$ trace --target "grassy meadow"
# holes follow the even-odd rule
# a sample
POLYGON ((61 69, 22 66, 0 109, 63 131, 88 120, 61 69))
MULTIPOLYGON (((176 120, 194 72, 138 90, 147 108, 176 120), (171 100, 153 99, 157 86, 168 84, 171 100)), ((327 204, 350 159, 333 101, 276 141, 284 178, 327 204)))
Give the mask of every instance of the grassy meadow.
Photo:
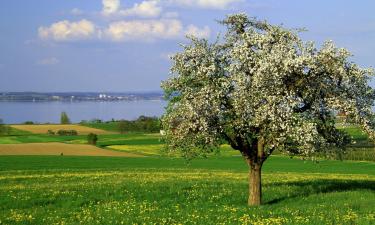
POLYGON ((353 162, 323 161, 317 164, 310 161, 304 161, 278 156, 271 157, 265 164, 263 178, 264 204, 260 207, 249 208, 246 204, 247 190, 247 168, 240 157, 220 157, 195 160, 189 165, 183 159, 173 158, 157 158, 153 157, 137 158, 29 156, 2 156, 0 160, 0 223, 5 224, 373 224, 375 220, 375 209, 372 204, 375 200, 375 163, 353 162))
MULTIPOLYGON (((361 148, 365 148, 367 162, 361 161, 343 161, 322 159, 316 162, 279 155, 272 156, 264 165, 262 178, 263 182, 263 205, 259 207, 247 207, 248 180, 248 168, 240 156, 227 145, 223 145, 220 154, 212 154, 205 159, 201 158, 188 162, 174 154, 169 158, 160 152, 164 145, 159 134, 135 133, 124 133, 99 134, 96 148, 109 153, 124 153, 126 157, 109 157, 56 155, 52 156, 43 155, 25 156, 16 155, 0 156, 0 224, 186 224, 375 224, 375 163, 371 161, 373 148, 367 137, 357 128, 349 126, 348 131, 356 141, 349 147, 355 149, 349 152, 363 160, 363 156, 357 154, 361 148)), ((87 144, 86 135, 68 136, 37 134, 13 128, 10 135, 0 137, 0 150, 9 144, 15 145, 50 144, 63 144, 69 146, 87 144)))

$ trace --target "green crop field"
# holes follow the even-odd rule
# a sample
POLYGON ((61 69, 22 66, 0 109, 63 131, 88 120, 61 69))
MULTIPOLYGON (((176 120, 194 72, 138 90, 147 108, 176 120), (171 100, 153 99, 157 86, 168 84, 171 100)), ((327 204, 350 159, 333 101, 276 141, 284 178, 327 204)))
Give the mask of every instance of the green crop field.
POLYGON ((0 224, 375 224, 375 163, 355 162, 323 161, 316 163, 278 156, 271 157, 265 164, 263 177, 264 203, 261 207, 249 208, 246 203, 247 191, 247 168, 241 157, 217 157, 206 159, 197 159, 188 164, 183 159, 159 158, 124 158, 27 156, 1 156, 0 161, 0 224))

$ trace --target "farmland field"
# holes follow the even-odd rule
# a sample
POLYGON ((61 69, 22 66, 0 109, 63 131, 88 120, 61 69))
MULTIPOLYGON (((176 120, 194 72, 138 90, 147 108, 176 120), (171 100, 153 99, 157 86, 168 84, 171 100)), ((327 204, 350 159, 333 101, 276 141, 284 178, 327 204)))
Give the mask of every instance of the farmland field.
MULTIPOLYGON (((179 157, 162 157, 163 141, 159 134, 132 133, 120 134, 100 134, 96 147, 87 145, 86 135, 66 136, 39 134, 13 129, 10 135, 0 137, 0 224, 188 224, 375 224, 375 162, 333 161, 322 159, 318 162, 306 161, 279 155, 273 156, 265 163, 263 171, 263 205, 259 207, 247 207, 248 169, 241 157, 227 145, 222 145, 220 154, 210 154, 207 159, 199 158, 189 162, 179 157), (96 157, 105 155, 125 157, 96 157), (68 156, 77 154, 86 156, 68 156)), ((354 128, 350 128, 351 135, 355 137, 359 146, 374 149, 368 144, 367 137, 354 128)), ((373 158, 371 151, 363 150, 367 154, 361 157, 373 158)), ((358 156, 355 150, 350 153, 358 156)))
POLYGON ((375 209, 373 205, 375 198, 375 163, 324 161, 317 164, 312 162, 275 156, 265 163, 263 176, 264 206, 250 208, 246 206, 247 188, 247 169, 241 157, 223 157, 195 160, 188 166, 183 159, 155 158, 151 157, 139 158, 28 156, 1 156, 0 161, 0 224, 180 224, 375 224, 375 209))
POLYGON ((78 155, 85 156, 113 156, 134 157, 138 157, 141 155, 134 155, 136 154, 115 151, 105 150, 91 145, 75 144, 53 143, 29 143, 25 144, 4 144, 0 145, 0 155, 61 155, 73 155, 80 156, 78 155))
POLYGON ((80 134, 96 133, 97 134, 111 134, 115 132, 106 131, 100 129, 92 128, 75 124, 59 125, 61 124, 46 124, 38 125, 40 124, 37 125, 12 125, 11 127, 15 128, 16 129, 26 131, 37 134, 46 134, 48 130, 52 130, 52 131, 56 132, 59 130, 75 130, 80 134))

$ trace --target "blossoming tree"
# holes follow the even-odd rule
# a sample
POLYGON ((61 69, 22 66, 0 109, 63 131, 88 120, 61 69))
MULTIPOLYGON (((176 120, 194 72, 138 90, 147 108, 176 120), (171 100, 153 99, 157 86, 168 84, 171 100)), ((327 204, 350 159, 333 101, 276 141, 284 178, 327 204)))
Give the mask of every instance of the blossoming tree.
POLYGON ((169 103, 162 120, 163 128, 166 132, 166 142, 169 150, 180 150, 187 157, 193 157, 213 151, 224 143, 230 144, 232 148, 240 152, 249 166, 249 205, 261 205, 261 168, 266 159, 276 150, 288 153, 309 156, 318 151, 324 152, 330 149, 342 149, 349 141, 348 135, 335 127, 335 116, 337 112, 345 113, 346 117, 359 124, 373 138, 372 106, 375 98, 374 91, 367 83, 373 72, 369 69, 363 69, 349 61, 350 53, 345 49, 335 47, 332 42, 325 42, 319 50, 312 42, 304 42, 299 38, 297 30, 288 29, 250 18, 243 14, 229 15, 222 23, 228 28, 224 38, 214 43, 192 37, 189 45, 183 46, 183 51, 173 56, 172 76, 162 84, 169 103))

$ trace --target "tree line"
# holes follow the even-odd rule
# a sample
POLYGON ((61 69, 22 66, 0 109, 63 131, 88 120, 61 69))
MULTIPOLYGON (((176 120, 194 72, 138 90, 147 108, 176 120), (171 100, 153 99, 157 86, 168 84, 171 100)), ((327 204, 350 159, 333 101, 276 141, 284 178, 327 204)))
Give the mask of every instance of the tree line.
POLYGON ((126 120, 122 120, 118 121, 118 129, 120 133, 131 132, 129 131, 142 132, 149 132, 151 133, 160 131, 160 122, 158 118, 154 117, 141 116, 137 119, 132 121, 126 120))
POLYGON ((10 130, 11 130, 10 126, 9 126, 5 124, 4 123, 2 119, 0 117, 0 136, 3 135, 8 135, 10 134, 10 130))
POLYGON ((158 117, 141 116, 134 120, 116 120, 112 119, 111 121, 103 121, 99 119, 96 119, 88 121, 81 121, 81 124, 86 125, 97 128, 99 128, 107 130, 116 131, 121 133, 134 132, 140 132, 151 133, 160 132, 161 127, 160 120, 158 117))

